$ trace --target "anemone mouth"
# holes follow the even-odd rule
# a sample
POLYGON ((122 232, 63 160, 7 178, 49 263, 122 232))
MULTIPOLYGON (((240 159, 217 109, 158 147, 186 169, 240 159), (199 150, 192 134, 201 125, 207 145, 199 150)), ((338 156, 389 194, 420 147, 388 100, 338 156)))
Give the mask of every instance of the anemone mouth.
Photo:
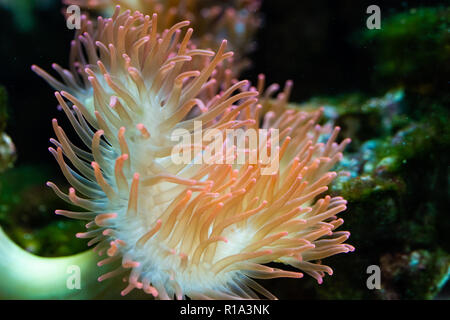
MULTIPOLYGON (((107 255, 98 265, 117 264, 117 269, 101 276, 99 282, 115 276, 124 276, 128 284, 122 295, 136 288, 162 299, 177 297, 255 299, 260 295, 270 298, 276 298, 253 280, 283 277, 300 278, 304 274, 265 266, 269 262, 275 261, 290 265, 314 277, 320 283, 326 272, 331 275, 332 268, 313 262, 338 253, 353 251, 353 247, 344 243, 349 236, 349 232, 335 231, 344 221, 335 216, 346 209, 346 201, 341 197, 321 196, 337 174, 330 169, 341 159, 343 150, 350 141, 335 142, 340 129, 329 130, 316 124, 322 111, 308 112, 286 108, 292 83, 288 82, 283 92, 273 101, 270 96, 278 89, 272 86, 260 97, 258 91, 247 81, 231 80, 226 61, 233 55, 226 51, 226 41, 222 42, 217 52, 199 49, 189 41, 194 30, 181 31, 190 23, 184 20, 158 34, 158 15, 146 16, 138 12, 132 14, 117 7, 112 18, 99 18, 95 26, 85 17, 72 45, 71 71, 53 65, 63 82, 57 80, 38 67, 32 69, 44 78, 57 90, 55 96, 85 147, 81 148, 72 143, 54 118, 53 125, 57 139, 50 139, 55 147, 50 149, 72 187, 66 195, 52 183, 48 184, 61 198, 82 208, 83 212, 55 211, 60 215, 88 221, 86 232, 77 234, 78 238, 90 238, 88 245, 101 255, 107 255), (206 148, 214 149, 213 142, 203 136, 196 140, 196 123, 201 122, 201 129, 216 129, 226 142, 226 129, 269 130, 266 136, 258 137, 253 147, 244 146, 244 154, 275 154, 281 165, 269 175, 261 173, 270 166, 260 161, 251 164, 249 156, 242 164, 229 163, 225 160, 236 158, 235 149, 217 148, 214 156, 222 163, 196 163, 195 158, 204 155, 206 148), (184 163, 174 163, 171 156, 176 144, 172 138, 174 130, 183 130, 192 141, 183 146, 194 153, 194 159, 184 163), (326 132, 330 133, 327 143, 318 143, 318 139, 326 132)), ((261 75, 258 82, 258 90, 264 90, 264 79, 261 75)))

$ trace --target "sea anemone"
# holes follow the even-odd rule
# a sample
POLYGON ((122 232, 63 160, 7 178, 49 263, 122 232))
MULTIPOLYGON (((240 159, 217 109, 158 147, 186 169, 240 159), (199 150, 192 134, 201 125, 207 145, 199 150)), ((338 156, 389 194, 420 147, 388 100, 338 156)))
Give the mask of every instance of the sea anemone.
MULTIPOLYGON (((51 182, 47 183, 62 199, 83 208, 83 212, 57 210, 56 214, 87 221, 86 232, 76 234, 80 238, 90 238, 89 244, 98 254, 107 256, 98 265, 117 264, 117 268, 99 277, 99 282, 115 276, 123 276, 128 283, 122 296, 137 288, 160 299, 185 298, 241 299, 276 298, 254 280, 282 277, 300 278, 304 274, 264 265, 271 262, 289 265, 310 275, 321 283, 325 273, 332 274, 332 269, 320 263, 321 259, 339 253, 353 251, 353 247, 345 243, 350 232, 335 231, 344 221, 335 216, 346 209, 346 201, 341 197, 321 196, 337 174, 329 171, 341 159, 343 150, 349 140, 335 143, 339 128, 334 128, 326 144, 319 141, 327 129, 316 124, 322 110, 309 113, 291 109, 283 109, 288 93, 281 95, 277 111, 262 112, 267 108, 258 103, 258 91, 246 81, 231 81, 223 69, 223 62, 233 54, 225 51, 226 41, 222 42, 217 52, 198 49, 189 42, 193 30, 180 31, 190 23, 183 21, 162 32, 157 33, 158 15, 146 16, 141 13, 121 12, 118 6, 111 18, 99 18, 96 25, 85 19, 81 30, 72 43, 71 70, 65 70, 57 65, 53 66, 63 81, 57 80, 38 67, 32 68, 57 90, 55 96, 87 150, 74 145, 54 118, 53 127, 58 140, 50 139, 55 148, 50 148, 72 188, 65 194, 51 182), (174 164, 171 155, 177 143, 172 139, 174 131, 182 129, 195 138, 195 125, 201 121, 203 130, 216 129, 225 136, 226 129, 268 129, 268 135, 259 139, 256 148, 245 148, 245 155, 265 153, 278 158, 281 166, 269 174, 262 173, 268 166, 262 162, 236 164, 226 161, 236 159, 236 149, 216 150, 214 164, 194 161, 211 149, 211 142, 201 136, 200 145, 194 143, 183 146, 193 152, 195 159, 187 163, 174 164), (277 132, 279 140, 279 148, 273 139, 277 132), (73 166, 66 165, 66 158, 73 166)), ((264 86, 261 78, 258 87, 264 86)))

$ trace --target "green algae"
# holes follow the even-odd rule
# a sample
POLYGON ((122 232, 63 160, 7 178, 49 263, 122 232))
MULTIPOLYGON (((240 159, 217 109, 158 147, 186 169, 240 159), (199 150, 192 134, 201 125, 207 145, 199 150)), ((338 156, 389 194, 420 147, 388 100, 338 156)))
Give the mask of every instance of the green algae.
POLYGON ((348 209, 342 216, 345 221, 345 230, 351 230, 350 242, 357 248, 351 260, 340 256, 327 258, 326 263, 333 266, 335 274, 326 280, 315 292, 320 299, 432 299, 439 293, 448 279, 448 270, 450 266, 449 243, 447 233, 450 228, 446 203, 450 197, 448 183, 450 176, 449 171, 450 155, 446 152, 450 148, 448 128, 448 114, 437 112, 419 121, 410 121, 405 127, 377 139, 366 141, 364 145, 372 145, 370 157, 365 159, 361 154, 366 150, 362 147, 357 151, 346 155, 348 166, 344 165, 340 168, 354 170, 353 174, 360 172, 356 177, 344 177, 337 179, 331 188, 331 194, 340 195, 348 200, 348 209), (373 264, 380 266, 382 277, 382 290, 369 290, 365 285, 367 278, 366 267, 373 264), (417 269, 413 263, 409 265, 404 263, 405 257, 416 256, 419 251, 422 268, 417 269))
MULTIPOLYGON (((320 101, 322 105, 329 105, 328 120, 343 127, 343 131, 350 134, 356 145, 346 153, 339 169, 348 171, 349 177, 339 177, 331 187, 331 193, 345 197, 349 201, 348 209, 343 216, 345 229, 352 232, 350 242, 357 247, 353 258, 331 257, 326 262, 334 266, 335 274, 316 290, 317 297, 327 299, 434 299, 444 287, 449 277, 450 263, 450 243, 447 236, 450 225, 447 204, 450 197, 449 183, 450 115, 448 108, 449 97, 446 89, 441 88, 448 83, 443 70, 448 70, 448 59, 450 55, 448 27, 449 8, 418 8, 392 16, 383 21, 383 29, 376 31, 364 31, 363 44, 372 44, 374 51, 375 71, 373 78, 375 86, 381 90, 391 87, 400 88, 402 93, 393 108, 383 108, 383 103, 375 103, 372 110, 363 107, 370 99, 358 93, 320 101), (365 284, 368 277, 366 267, 373 264, 381 267, 381 290, 369 290, 365 284), (350 116, 352 120, 351 130, 345 130, 350 116), (352 126, 360 120, 361 131, 352 126)), ((382 96, 372 101, 382 101, 382 96)))
POLYGON ((371 48, 375 64, 373 81, 376 87, 403 85, 413 92, 424 95, 431 95, 435 97, 442 94, 442 90, 446 90, 448 80, 445 75, 449 72, 448 58, 450 54, 450 35, 448 31, 450 18, 450 8, 442 6, 443 7, 414 8, 398 14, 390 16, 382 21, 382 28, 378 30, 366 30, 358 34, 361 43, 371 48))
POLYGON ((357 248, 350 259, 343 255, 329 258, 324 262, 332 266, 335 272, 332 277, 326 278, 321 286, 303 285, 313 297, 323 299, 434 299, 445 286, 449 278, 450 262, 450 242, 447 235, 450 228, 450 222, 447 204, 450 197, 450 153, 450 114, 448 109, 449 101, 446 74, 450 52, 448 26, 449 8, 416 8, 390 17, 383 21, 381 30, 372 30, 359 33, 362 44, 372 47, 375 65, 373 79, 375 90, 388 92, 378 97, 371 97, 361 93, 354 93, 333 97, 316 98, 302 105, 306 107, 324 107, 324 123, 342 126, 342 137, 352 137, 352 145, 347 149, 337 170, 347 171, 347 175, 337 178, 330 189, 330 194, 342 196, 348 200, 348 209, 342 215, 345 221, 344 228, 352 232, 349 242, 357 248), (381 290, 369 290, 365 284, 369 275, 366 270, 369 265, 381 266, 381 290))

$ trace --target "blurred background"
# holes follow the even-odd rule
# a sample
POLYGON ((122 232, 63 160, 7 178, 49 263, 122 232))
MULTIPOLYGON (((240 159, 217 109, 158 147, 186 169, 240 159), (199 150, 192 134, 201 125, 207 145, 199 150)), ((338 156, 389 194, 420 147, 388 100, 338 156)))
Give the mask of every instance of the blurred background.
MULTIPOLYGON (((348 171, 350 175, 337 180, 330 191, 349 199, 348 210, 343 214, 345 230, 351 231, 350 243, 356 247, 355 253, 327 258, 326 262, 333 267, 335 274, 319 285, 311 278, 268 281, 261 283, 281 299, 450 299, 450 289, 447 280, 450 274, 450 214, 449 210, 450 162, 449 108, 450 40, 449 28, 450 10, 445 1, 383 1, 319 0, 309 1, 265 0, 260 7, 261 22, 254 35, 254 49, 246 54, 251 64, 241 72, 240 78, 255 81, 259 73, 264 73, 268 83, 284 84, 287 79, 295 80, 291 100, 295 107, 312 108, 325 107, 324 121, 343 127, 343 135, 353 140, 339 169, 348 171), (366 26, 367 6, 377 4, 381 10, 381 30, 369 30, 366 26), (371 265, 381 266, 381 290, 369 290, 366 285, 367 269, 371 265)), ((28 251, 43 256, 64 256, 86 250, 86 241, 75 238, 75 233, 84 228, 83 223, 55 216, 53 210, 67 208, 44 183, 48 180, 67 185, 48 149, 50 138, 54 136, 50 120, 56 117, 63 127, 69 127, 63 112, 59 111, 51 88, 30 70, 32 63, 49 70, 53 61, 67 68, 70 42, 74 31, 68 29, 62 12, 63 6, 59 0, 0 0, 0 224, 13 240, 28 251)), ((219 5, 227 5, 227 1, 212 1, 219 5)))

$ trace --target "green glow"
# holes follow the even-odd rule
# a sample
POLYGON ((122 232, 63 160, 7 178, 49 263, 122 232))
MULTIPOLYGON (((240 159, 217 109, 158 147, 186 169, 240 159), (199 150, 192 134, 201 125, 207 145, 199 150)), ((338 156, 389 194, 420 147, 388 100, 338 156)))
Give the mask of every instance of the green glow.
MULTIPOLYGON (((97 267, 97 263, 100 259, 92 250, 72 256, 55 258, 45 258, 36 256, 27 252, 12 242, 0 227, 0 299, 107 299, 121 298, 120 293, 124 286, 120 278, 112 279, 99 283, 96 279, 101 275, 111 270, 107 266, 97 267), (80 268, 80 275, 81 289, 69 289, 66 282, 73 274, 68 271, 68 267, 75 265, 80 268)), ((142 294, 137 292, 133 295, 127 296, 127 298, 142 298, 142 294)))

